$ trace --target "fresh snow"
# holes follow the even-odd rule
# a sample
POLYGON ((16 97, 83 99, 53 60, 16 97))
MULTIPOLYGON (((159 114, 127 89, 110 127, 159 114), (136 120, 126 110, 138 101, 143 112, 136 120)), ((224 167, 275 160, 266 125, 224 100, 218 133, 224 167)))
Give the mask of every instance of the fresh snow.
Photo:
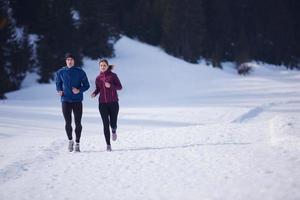
POLYGON ((91 99, 90 95, 94 88, 94 81, 99 72, 98 61, 84 60, 85 69, 92 87, 85 93, 81 147, 82 153, 67 153, 68 143, 64 129, 64 124, 59 97, 56 95, 55 84, 35 84, 37 76, 33 74, 27 76, 21 90, 7 94, 8 99, 0 102, 0 199, 5 200, 92 199, 111 200, 168 199, 177 200, 220 199, 224 200, 241 199, 278 199, 293 200, 300 199, 300 92, 300 73, 269 65, 252 63, 254 70, 249 76, 238 76, 230 63, 225 63, 224 70, 216 69, 203 63, 197 64, 190 64, 166 54, 160 49, 123 37, 115 45, 116 57, 108 60, 113 64, 124 88, 119 92, 120 108, 118 127, 118 140, 112 143, 113 152, 106 152, 101 120, 97 106, 97 99, 91 99))

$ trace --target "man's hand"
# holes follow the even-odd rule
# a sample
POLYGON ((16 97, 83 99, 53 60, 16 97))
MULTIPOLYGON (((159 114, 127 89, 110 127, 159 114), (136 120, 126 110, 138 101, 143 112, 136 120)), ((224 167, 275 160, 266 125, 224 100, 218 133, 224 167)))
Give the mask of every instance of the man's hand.
POLYGON ((58 95, 61 96, 63 96, 63 91, 58 91, 58 95))
POLYGON ((74 94, 78 94, 80 91, 80 90, 74 87, 73 86, 72 91, 74 94))

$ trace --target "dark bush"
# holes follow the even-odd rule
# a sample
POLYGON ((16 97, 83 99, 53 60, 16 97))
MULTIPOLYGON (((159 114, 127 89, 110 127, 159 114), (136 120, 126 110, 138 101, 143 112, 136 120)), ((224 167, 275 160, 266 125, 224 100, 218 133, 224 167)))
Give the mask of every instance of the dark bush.
POLYGON ((253 70, 250 64, 248 63, 243 63, 237 66, 237 70, 239 75, 247 75, 253 70))

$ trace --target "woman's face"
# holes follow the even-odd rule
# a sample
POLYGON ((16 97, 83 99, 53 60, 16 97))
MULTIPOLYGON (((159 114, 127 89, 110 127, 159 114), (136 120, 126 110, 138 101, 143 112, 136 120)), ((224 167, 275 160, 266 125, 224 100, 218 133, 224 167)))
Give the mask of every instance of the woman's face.
POLYGON ((108 65, 104 62, 100 62, 99 67, 100 65, 100 70, 101 72, 105 72, 108 68, 108 65))

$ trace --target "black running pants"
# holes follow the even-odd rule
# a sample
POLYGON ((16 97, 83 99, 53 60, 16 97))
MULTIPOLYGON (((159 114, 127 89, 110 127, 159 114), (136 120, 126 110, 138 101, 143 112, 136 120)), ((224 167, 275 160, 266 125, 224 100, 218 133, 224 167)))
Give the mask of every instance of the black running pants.
POLYGON ((78 144, 80 141, 81 134, 82 128, 81 122, 82 114, 82 102, 62 102, 62 110, 65 121, 65 129, 69 140, 72 140, 72 110, 73 112, 73 113, 75 121, 75 130, 76 140, 75 140, 78 144))
POLYGON ((110 130, 109 126, 111 126, 112 129, 116 129, 117 127, 117 119, 119 110, 119 106, 118 102, 112 102, 110 103, 99 103, 99 111, 102 119, 103 125, 104 134, 107 146, 108 145, 110 145, 110 130))

